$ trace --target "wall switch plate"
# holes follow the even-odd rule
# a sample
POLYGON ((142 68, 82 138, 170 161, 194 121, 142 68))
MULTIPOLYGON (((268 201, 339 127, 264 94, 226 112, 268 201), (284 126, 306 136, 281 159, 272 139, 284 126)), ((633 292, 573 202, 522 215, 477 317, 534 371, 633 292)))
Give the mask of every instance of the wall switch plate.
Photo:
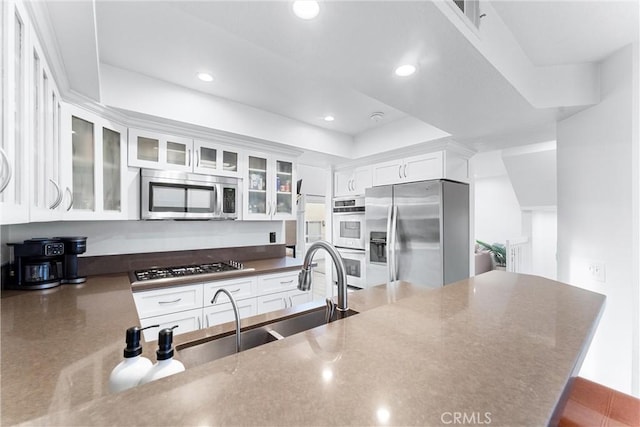
POLYGON ((269 235, 269 242, 272 243, 276 243, 276 232, 270 232, 269 235))
POLYGON ((588 271, 591 278, 597 281, 601 282, 605 282, 605 264, 601 262, 588 262, 588 271))

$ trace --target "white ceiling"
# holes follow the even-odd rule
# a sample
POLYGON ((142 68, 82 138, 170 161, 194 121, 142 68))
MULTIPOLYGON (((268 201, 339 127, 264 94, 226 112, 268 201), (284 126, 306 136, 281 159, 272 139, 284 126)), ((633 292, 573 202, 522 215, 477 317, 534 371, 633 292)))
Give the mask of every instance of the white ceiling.
POLYGON ((638 0, 606 1, 583 0, 575 1, 513 1, 495 0, 491 3, 509 28, 531 61, 536 65, 550 65, 592 62, 599 62, 611 53, 638 37, 638 0))
MULTIPOLYGON (((100 62, 279 114, 308 124, 357 136, 376 127, 410 117, 439 128, 461 141, 488 140, 493 135, 512 135, 522 130, 549 128, 559 115, 570 113, 559 105, 554 108, 535 109, 466 38, 431 1, 322 1, 320 15, 313 21, 302 21, 292 14, 289 1, 100 1, 96 3, 97 44, 100 62), (419 70, 413 77, 401 79, 392 74, 395 66, 409 61, 418 63, 419 70), (199 82, 194 75, 199 71, 209 71, 216 79, 211 83, 199 82), (376 123, 368 117, 377 110, 386 113, 383 121, 376 123), (331 124, 322 120, 327 113, 337 117, 331 124)), ((543 65, 596 61, 637 38, 637 2, 625 2, 609 7, 610 1, 553 2, 493 1, 493 5, 533 63, 543 65)), ((57 2, 52 22, 57 33, 68 31, 68 25, 56 24, 56 16, 64 16, 64 7, 73 8, 75 2, 57 2)))

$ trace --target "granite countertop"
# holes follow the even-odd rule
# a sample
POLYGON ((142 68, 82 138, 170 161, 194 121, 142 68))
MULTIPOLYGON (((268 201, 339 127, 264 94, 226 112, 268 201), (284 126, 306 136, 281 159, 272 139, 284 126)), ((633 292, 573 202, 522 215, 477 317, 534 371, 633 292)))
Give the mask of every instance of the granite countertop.
MULTIPOLYGON (((47 293, 25 292, 2 297, 2 424, 98 425, 441 425, 459 412, 475 418, 476 424, 507 425, 541 425, 549 423, 572 377, 579 368, 603 308, 605 296, 537 277, 503 272, 491 272, 431 291, 402 281, 349 294, 349 305, 360 314, 190 369, 182 373, 113 395, 107 392, 108 373, 122 358, 125 329, 138 321, 127 275, 93 277, 82 287, 59 287, 47 293)), ((198 332, 205 335, 231 329, 232 323, 198 332)), ((152 345, 145 345, 145 356, 153 355, 152 345)), ((265 314, 250 321, 265 321, 265 314)))

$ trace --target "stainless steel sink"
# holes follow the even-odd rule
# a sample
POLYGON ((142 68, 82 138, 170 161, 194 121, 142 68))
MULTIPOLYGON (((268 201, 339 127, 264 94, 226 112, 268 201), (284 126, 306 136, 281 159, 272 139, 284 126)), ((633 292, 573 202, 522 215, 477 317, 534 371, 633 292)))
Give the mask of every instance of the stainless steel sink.
MULTIPOLYGON (((281 318, 265 324, 259 324, 241 331, 241 351, 247 350, 265 344, 308 330, 327 323, 325 306, 293 315, 285 318, 281 318)), ((232 333, 194 341, 176 346, 176 358, 184 363, 186 368, 192 367, 236 353, 236 344, 235 333, 232 333)), ((336 312, 330 321, 334 321, 359 313, 352 310, 342 313, 336 312)))

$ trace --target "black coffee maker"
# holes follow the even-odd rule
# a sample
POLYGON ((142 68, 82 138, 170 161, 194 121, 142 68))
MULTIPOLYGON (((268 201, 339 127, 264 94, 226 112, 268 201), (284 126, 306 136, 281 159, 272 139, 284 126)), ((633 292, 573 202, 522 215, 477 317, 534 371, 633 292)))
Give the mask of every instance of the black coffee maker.
POLYGON ((32 289, 36 290, 52 288, 61 284, 78 284, 86 281, 86 276, 80 276, 78 268, 78 255, 86 252, 86 237, 57 237, 53 238, 37 238, 26 240, 22 243, 9 243, 8 245, 13 248, 14 263, 10 265, 8 278, 5 288, 25 290, 32 289))
POLYGON ((11 289, 46 289, 61 285, 63 266, 64 244, 61 240, 46 238, 36 238, 34 239, 26 240, 22 243, 9 243, 8 245, 13 248, 14 258, 14 263, 10 266, 8 279, 6 288, 11 289))
POLYGON ((82 254, 86 252, 87 245, 86 241, 88 237, 79 237, 56 237, 55 239, 60 240, 64 245, 64 251, 63 272, 62 283, 73 284, 78 284, 83 283, 87 280, 86 276, 79 276, 78 271, 78 255, 82 254))

